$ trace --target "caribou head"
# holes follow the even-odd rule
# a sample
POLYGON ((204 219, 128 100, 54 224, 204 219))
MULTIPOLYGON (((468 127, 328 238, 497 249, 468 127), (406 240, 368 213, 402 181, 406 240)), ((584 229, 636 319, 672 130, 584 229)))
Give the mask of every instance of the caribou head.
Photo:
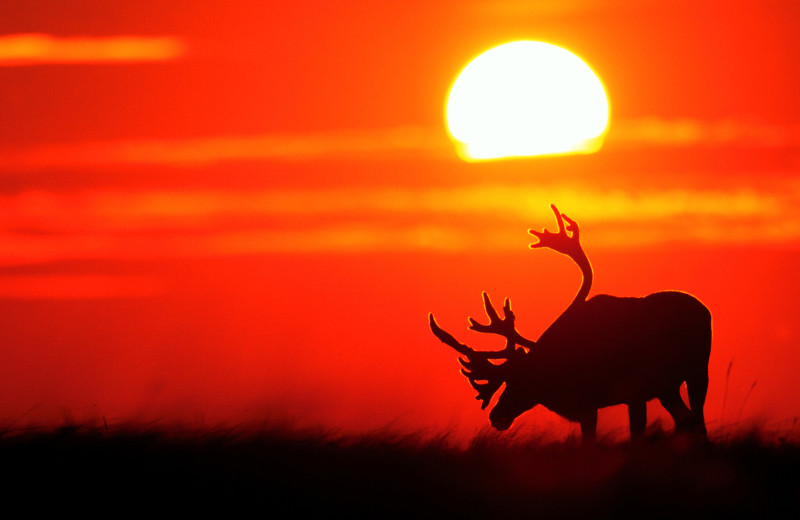
MULTIPOLYGON (((504 383, 509 386, 516 379, 514 375, 520 371, 528 352, 516 346, 532 347, 535 343, 524 338, 516 331, 514 323, 515 317, 510 307, 510 301, 506 299, 503 308, 503 318, 499 316, 487 294, 483 293, 484 307, 489 320, 489 324, 482 324, 469 317, 470 329, 478 332, 498 334, 506 338, 506 347, 500 351, 479 351, 460 343, 451 335, 439 327, 432 313, 429 316, 430 326, 435 336, 463 356, 458 359, 462 366, 461 373, 467 377, 472 387, 479 392, 475 398, 481 402, 481 408, 485 409, 494 395, 504 383)), ((500 430, 508 429, 515 417, 537 403, 508 403, 501 404, 503 396, 490 414, 491 425, 500 430), (513 416, 510 411, 520 408, 513 416)), ((509 392, 509 395, 528 396, 528 392, 509 392)))
MULTIPOLYGON (((507 297, 502 308, 503 318, 497 313, 487 293, 483 293, 483 303, 489 323, 484 325, 469 317, 469 329, 482 333, 494 333, 506 338, 506 347, 499 351, 480 351, 460 343, 450 334, 439 327, 431 312, 429 316, 430 327, 436 337, 456 350, 461 356, 458 361, 463 365, 461 372, 478 392, 476 399, 481 401, 483 410, 487 407, 495 393, 505 384, 505 388, 489 416, 492 426, 500 430, 508 429, 516 417, 538 404, 537 378, 532 376, 537 371, 529 352, 537 343, 521 336, 515 327, 515 317, 507 297)), ((577 223, 564 215, 554 206, 550 206, 555 214, 559 230, 555 233, 545 230, 541 232, 530 230, 539 240, 531 248, 549 248, 569 256, 580 266, 584 277, 582 286, 570 307, 585 300, 590 288, 592 277, 591 267, 579 241, 579 229, 577 223)))

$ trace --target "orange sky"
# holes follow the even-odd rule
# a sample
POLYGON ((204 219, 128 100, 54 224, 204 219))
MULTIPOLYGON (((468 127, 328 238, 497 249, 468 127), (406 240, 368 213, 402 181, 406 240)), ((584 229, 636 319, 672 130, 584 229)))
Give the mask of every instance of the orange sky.
MULTIPOLYGON (((512 298, 523 334, 536 338, 570 301, 579 283, 579 271, 560 255, 527 249, 529 227, 552 226, 551 201, 578 222, 596 274, 593 294, 640 295, 668 288, 696 294, 713 311, 714 328, 707 416, 711 429, 750 418, 790 427, 800 412, 795 370, 800 365, 794 289, 800 239, 800 164, 799 43, 794 36, 800 11, 792 2, 636 2, 577 1, 556 2, 265 3, 261 2, 138 2, 135 11, 124 2, 26 2, 3 8, 0 27, 0 301, 5 346, 0 352, 0 421, 11 426, 72 421, 238 423, 278 420, 328 428, 452 428, 466 433, 487 423, 452 354, 430 334, 425 316, 434 310, 444 328, 479 345, 485 339, 466 335, 466 316, 480 314, 480 291, 512 298), (476 163, 460 162, 443 129, 443 100, 456 74, 477 53, 513 39, 543 40, 580 54, 601 77, 609 94, 612 118, 605 146, 597 154, 476 163), (732 361, 725 408, 725 373, 732 361)), ((538 410, 524 424, 565 426, 538 410)), ((600 429, 613 430, 620 422, 612 409, 600 429)))

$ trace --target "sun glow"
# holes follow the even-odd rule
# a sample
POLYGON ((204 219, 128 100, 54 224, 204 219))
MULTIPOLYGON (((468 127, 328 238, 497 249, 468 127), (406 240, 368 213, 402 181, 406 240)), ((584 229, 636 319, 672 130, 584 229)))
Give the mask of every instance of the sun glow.
POLYGON ((592 153, 600 148, 607 129, 609 114, 609 103, 602 83, 588 65, 569 51, 548 43, 532 41, 516 41, 496 47, 480 55, 467 65, 454 82, 447 99, 446 114, 448 128, 462 158, 472 160, 571 153, 592 153))

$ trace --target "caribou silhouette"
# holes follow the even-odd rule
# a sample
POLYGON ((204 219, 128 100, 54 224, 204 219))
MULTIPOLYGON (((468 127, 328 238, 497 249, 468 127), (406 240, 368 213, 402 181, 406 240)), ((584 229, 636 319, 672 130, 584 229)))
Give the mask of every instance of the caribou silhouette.
POLYGON ((483 293, 484 306, 489 323, 484 325, 469 317, 471 330, 505 336, 507 346, 501 351, 473 350, 439 327, 433 315, 429 314, 430 327, 437 338, 461 354, 462 372, 477 391, 483 410, 504 383, 505 388, 489 415, 491 425, 499 430, 507 430, 519 415, 539 404, 571 421, 579 422, 584 443, 595 439, 598 408, 621 404, 628 405, 631 440, 643 437, 646 424, 646 401, 657 398, 674 419, 676 430, 696 433, 703 438, 707 435, 703 412, 708 384, 708 363, 711 345, 711 314, 697 298, 683 292, 659 292, 643 297, 620 297, 600 295, 587 299, 593 279, 592 267, 580 243, 578 224, 552 206, 557 221, 558 232, 528 230, 540 240, 529 247, 552 249, 568 256, 580 267, 584 279, 572 303, 536 341, 523 338, 515 328, 515 316, 506 297, 501 318, 487 294, 483 293), (680 386, 686 382, 690 407, 685 405, 680 395, 680 386))

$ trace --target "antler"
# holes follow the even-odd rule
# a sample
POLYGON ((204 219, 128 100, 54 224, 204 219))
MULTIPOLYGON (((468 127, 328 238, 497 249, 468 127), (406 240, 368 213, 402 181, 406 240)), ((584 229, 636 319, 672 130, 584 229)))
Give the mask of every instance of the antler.
POLYGON ((551 208, 555 214, 558 226, 558 232, 554 233, 544 229, 541 233, 530 228, 529 232, 538 238, 540 242, 529 245, 532 249, 546 247, 567 255, 573 258, 583 251, 579 239, 579 229, 576 222, 560 212, 554 204, 551 204, 551 208), (571 236, 567 235, 567 231, 572 232, 571 236), (568 225, 566 227, 563 220, 566 220, 568 225))
POLYGON ((504 301, 503 310, 504 318, 501 319, 495 310, 491 301, 487 293, 483 292, 482 295, 484 302, 485 311, 489 320, 489 324, 485 325, 479 323, 473 318, 468 318, 470 325, 469 329, 483 333, 494 333, 506 337, 507 342, 505 350, 500 352, 513 352, 516 344, 529 348, 535 346, 535 342, 522 337, 515 329, 515 316, 510 307, 510 301, 507 297, 504 301))
POLYGON ((436 322, 432 313, 428 314, 432 332, 444 343, 450 346, 467 359, 459 358, 459 361, 464 368, 460 372, 467 377, 472 387, 479 392, 475 399, 482 401, 481 409, 485 409, 493 396, 505 380, 505 363, 497 365, 491 363, 489 359, 506 359, 506 363, 513 358, 525 355, 523 349, 516 349, 517 344, 529 347, 535 346, 535 342, 524 338, 516 331, 514 324, 515 317, 510 307, 510 302, 507 297, 504 302, 503 311, 504 317, 500 318, 487 295, 484 291, 483 296, 485 310, 490 322, 485 325, 476 322, 473 318, 469 318, 470 329, 478 332, 499 334, 507 339, 506 346, 502 351, 477 351, 457 341, 452 335, 440 328, 436 322))
POLYGON ((593 273, 591 265, 580 243, 578 226, 576 222, 560 212, 555 205, 550 205, 556 217, 558 226, 558 232, 554 233, 545 229, 540 232, 530 229, 530 233, 538 238, 539 242, 531 244, 530 248, 549 248, 568 256, 576 262, 581 270, 583 277, 581 288, 570 306, 585 301, 590 290, 593 279, 593 273), (571 236, 566 233, 571 231, 571 236), (566 227, 563 221, 567 221, 566 227))

